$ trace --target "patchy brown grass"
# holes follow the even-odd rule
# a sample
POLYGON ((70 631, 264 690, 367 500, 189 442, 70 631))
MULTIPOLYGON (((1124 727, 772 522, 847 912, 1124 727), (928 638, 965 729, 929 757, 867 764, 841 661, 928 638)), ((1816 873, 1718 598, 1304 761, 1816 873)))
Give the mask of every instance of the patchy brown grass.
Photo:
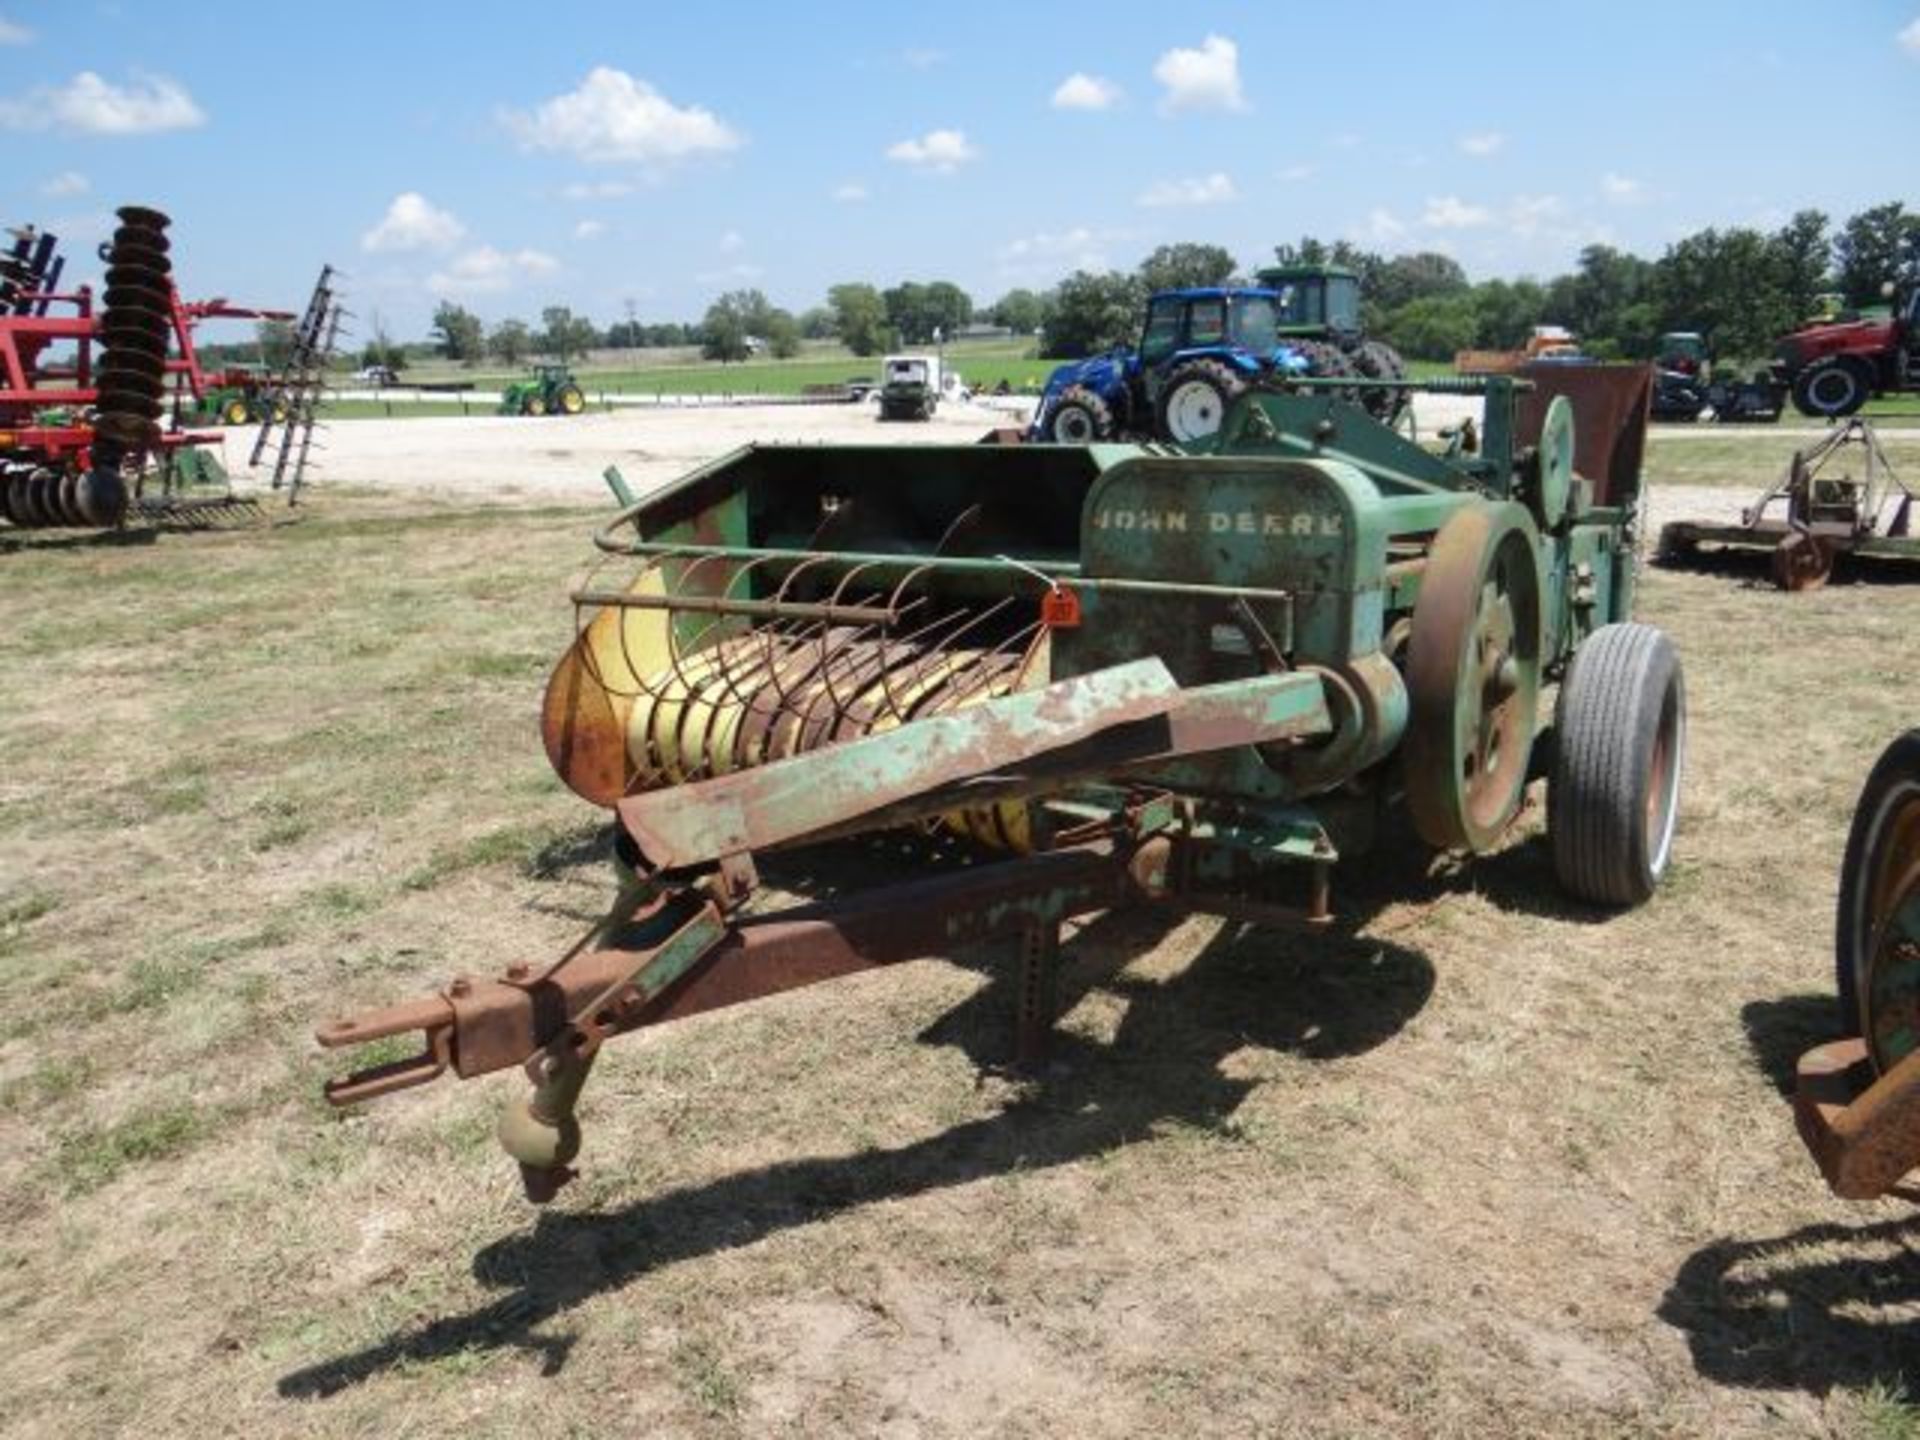
POLYGON ((36 539, 0 553, 9 613, 0 645, 0 1115, 0 1306, 8 1346, 6 1432, 25 1434, 669 1434, 1914 1435, 1901 1390, 1915 1348, 1920 1262, 1907 1209, 1830 1201, 1796 1144, 1780 1087, 1796 1052, 1828 1026, 1830 908, 1846 816, 1872 754, 1913 717, 1920 590, 1867 583, 1786 599, 1739 571, 1650 574, 1642 614, 1672 630, 1686 658, 1695 722, 1680 855, 1666 891, 1640 913, 1601 919, 1558 900, 1534 817, 1501 857, 1432 873, 1413 859, 1341 881, 1357 934, 1312 942, 1194 919, 1106 917, 1075 937, 1072 1006, 1052 1073, 1028 1085, 997 1078, 1009 1017, 993 951, 839 982, 615 1044, 588 1094, 586 1177, 545 1214, 526 1209, 490 1131, 513 1077, 422 1090, 348 1116, 323 1109, 312 1023, 563 944, 607 897, 598 823, 549 776, 534 730, 537 690, 571 623, 561 595, 594 511, 482 511, 330 493, 307 521, 266 535, 197 535, 126 545, 36 539))

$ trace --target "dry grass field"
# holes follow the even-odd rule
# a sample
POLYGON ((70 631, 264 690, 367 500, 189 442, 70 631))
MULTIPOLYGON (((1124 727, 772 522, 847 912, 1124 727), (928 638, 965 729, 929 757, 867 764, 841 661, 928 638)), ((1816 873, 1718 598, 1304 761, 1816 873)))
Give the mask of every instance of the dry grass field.
MULTIPOLYGON (((1470 866, 1406 857, 1336 880, 1341 933, 1311 941, 1194 918, 1107 916, 1078 933, 1058 1062, 1036 1081, 1005 1078, 1009 1013, 998 950, 914 963, 624 1039, 607 1050, 585 1103, 584 1177, 545 1212, 528 1207, 490 1132, 518 1076, 436 1085, 345 1115, 320 1104, 315 1022, 564 945, 608 899, 603 825, 550 776, 534 728, 539 685, 571 631, 564 590, 598 510, 322 489, 303 520, 262 533, 0 539, 0 1189, 0 1432, 18 1436, 677 1435, 1920 1436, 1900 1392, 1920 1370, 1920 1221, 1907 1205, 1834 1202, 1796 1143, 1783 1092, 1794 1056, 1830 1025, 1830 913, 1847 815, 1873 755, 1920 714, 1920 591, 1879 574, 1786 598, 1754 567, 1649 573, 1640 607, 1683 651, 1694 720, 1678 857, 1664 892, 1639 913, 1603 917, 1557 897, 1535 805, 1508 851, 1470 866)), ((1656 482, 1754 485, 1776 462, 1724 450, 1738 438, 1657 446, 1656 482)), ((841 861, 866 873, 903 863, 886 850, 841 861)), ((768 869, 793 889, 835 875, 768 869)))

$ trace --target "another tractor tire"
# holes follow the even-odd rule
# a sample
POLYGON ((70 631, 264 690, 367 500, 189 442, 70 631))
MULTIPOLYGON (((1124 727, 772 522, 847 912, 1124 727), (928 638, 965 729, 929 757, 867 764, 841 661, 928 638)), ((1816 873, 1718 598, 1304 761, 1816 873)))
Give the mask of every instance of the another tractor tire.
POLYGON ((1794 376, 1791 387, 1791 397, 1796 408, 1804 415, 1819 418, 1843 418, 1859 411, 1872 394, 1872 378, 1864 364, 1852 357, 1830 356, 1808 364, 1794 376))
MULTIPOLYGON (((1370 340, 1362 343, 1347 356, 1362 379, 1390 381, 1404 381, 1407 376, 1406 367, 1398 352, 1383 342, 1370 340)), ((1361 392, 1361 403, 1374 418, 1389 426, 1395 424, 1410 403, 1410 393, 1405 390, 1366 389, 1361 392)))
POLYGON ((273 402, 271 410, 272 422, 277 425, 285 423, 290 413, 288 402, 282 398, 276 398, 273 402))
POLYGON ((246 425, 251 420, 250 407, 244 398, 236 396, 226 401, 221 408, 219 417, 223 423, 232 426, 246 425))
MULTIPOLYGON (((1336 345, 1326 341, 1303 340, 1288 342, 1294 349, 1307 357, 1311 367, 1311 377, 1321 379, 1354 379, 1359 373, 1352 360, 1336 345)), ((1360 392, 1355 388, 1342 387, 1314 393, 1327 393, 1347 403, 1360 403, 1360 392)))
POLYGON ((556 394, 556 407, 558 412, 570 416, 579 415, 584 411, 586 402, 583 393, 577 385, 569 384, 562 387, 556 394))
POLYGON ((1679 656, 1663 632, 1645 624, 1619 623, 1599 627, 1578 648, 1560 688, 1555 711, 1555 748, 1548 792, 1548 833, 1559 882, 1576 897, 1601 906, 1628 908, 1648 900, 1668 865, 1676 825, 1686 745, 1685 689, 1679 656))
POLYGON ((1066 389, 1055 404, 1048 420, 1045 438, 1055 443, 1068 444, 1086 444, 1107 440, 1114 435, 1114 422, 1110 407, 1102 397, 1084 386, 1075 385, 1066 389))
POLYGON ((1841 872, 1835 931, 1836 978, 1842 1035, 1866 1037, 1877 1068, 1900 1057, 1887 1054, 1886 1036, 1873 1034, 1911 992, 1911 985, 1898 985, 1901 970, 1897 964, 1876 965, 1876 960, 1893 961, 1904 935, 1896 933, 1898 919, 1910 894, 1911 860, 1915 839, 1920 836, 1920 731, 1909 731, 1893 741, 1877 760, 1866 781, 1854 811, 1841 872), (1881 1014, 1867 1015, 1862 998, 1877 1000, 1881 1014), (1876 988, 1876 967, 1884 971, 1876 988))
POLYGON ((547 412, 547 405, 544 397, 539 394, 532 394, 527 397, 523 404, 522 413, 529 416, 544 416, 547 412))
POLYGON ((1226 365, 1214 360, 1195 360, 1173 371, 1161 389, 1157 410, 1157 432, 1160 439, 1178 444, 1202 440, 1218 432, 1230 403, 1248 388, 1242 377, 1226 365))

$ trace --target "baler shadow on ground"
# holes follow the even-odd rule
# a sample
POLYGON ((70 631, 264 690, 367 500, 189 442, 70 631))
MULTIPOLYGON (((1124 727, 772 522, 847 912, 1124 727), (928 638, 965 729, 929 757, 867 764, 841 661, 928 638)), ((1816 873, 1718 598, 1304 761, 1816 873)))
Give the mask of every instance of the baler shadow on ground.
MULTIPOLYGON (((564 1365, 573 1337, 542 1333, 548 1322, 661 1267, 742 1246, 861 1207, 1002 1175, 1070 1164, 1141 1141, 1170 1125, 1220 1131, 1258 1082, 1223 1074, 1224 1058, 1251 1045, 1317 1064, 1364 1053, 1390 1041, 1426 1005, 1435 984, 1435 967, 1419 949, 1368 935, 1365 928, 1389 903, 1431 903, 1470 888, 1501 906, 1535 908, 1544 895, 1566 919, 1599 920, 1605 913, 1555 897, 1546 846, 1538 837, 1458 869, 1437 868, 1414 847, 1391 846, 1338 897, 1336 924, 1311 933, 1226 925, 1172 978, 1147 982, 1122 972, 1129 961, 1150 951, 1180 918, 1180 912, 1138 907, 1097 917, 1068 941, 1061 980, 1061 1014, 1097 987, 1127 1002, 1123 1018, 1110 1042, 1059 1031, 1049 1058, 1004 1110, 899 1147, 841 1156, 798 1158, 654 1195, 605 1214, 542 1210, 529 1230, 500 1238, 474 1256, 475 1278, 504 1294, 483 1307, 409 1327, 372 1346, 285 1374, 277 1388, 286 1397, 326 1397, 392 1369, 468 1351, 508 1348, 536 1352, 548 1374, 564 1365)), ((922 1031, 922 1043, 957 1046, 983 1071, 1003 1068, 1011 1057, 1014 1008, 1010 946, 999 944, 953 958, 990 975, 989 983, 922 1031)), ((818 896, 873 882, 888 864, 903 864, 902 852, 866 845, 769 862, 764 877, 783 890, 818 896)), ((574 844, 569 859, 589 859, 592 847, 574 844)))

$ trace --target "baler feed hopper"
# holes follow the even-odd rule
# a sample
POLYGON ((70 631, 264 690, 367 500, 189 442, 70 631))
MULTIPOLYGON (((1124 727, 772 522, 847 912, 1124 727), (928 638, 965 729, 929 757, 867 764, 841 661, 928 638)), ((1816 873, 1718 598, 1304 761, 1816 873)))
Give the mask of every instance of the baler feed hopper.
POLYGON ((321 1029, 330 1048, 420 1031, 422 1053, 336 1081, 328 1095, 343 1104, 430 1079, 524 1065, 535 1091, 508 1112, 500 1133, 536 1200, 552 1195, 579 1145, 573 1102, 602 1041, 622 1031, 991 937, 1019 940, 1019 1052, 1035 1057, 1053 1021, 1052 981, 1062 921, 1133 901, 1165 902, 1254 921, 1327 921, 1334 862, 1366 851, 1402 803, 1428 845, 1480 853, 1502 843, 1541 757, 1543 687, 1560 680, 1550 828, 1559 874, 1578 895, 1608 906, 1644 900, 1667 862, 1683 752, 1684 711, 1677 657, 1658 631, 1624 622, 1631 600, 1646 371, 1566 367, 1565 386, 1598 398, 1584 428, 1567 396, 1502 378, 1445 387, 1486 396, 1478 441, 1428 451, 1331 395, 1253 391, 1204 446, 754 446, 725 457, 624 511, 595 537, 601 558, 573 596, 582 623, 548 684, 541 723, 550 761, 577 794, 614 812, 622 891, 609 917, 563 958, 321 1029), (992 855, 888 888, 772 914, 749 913, 757 855, 901 825, 944 831, 992 855), (1575 468, 1576 436, 1592 433, 1591 464, 1575 468))

